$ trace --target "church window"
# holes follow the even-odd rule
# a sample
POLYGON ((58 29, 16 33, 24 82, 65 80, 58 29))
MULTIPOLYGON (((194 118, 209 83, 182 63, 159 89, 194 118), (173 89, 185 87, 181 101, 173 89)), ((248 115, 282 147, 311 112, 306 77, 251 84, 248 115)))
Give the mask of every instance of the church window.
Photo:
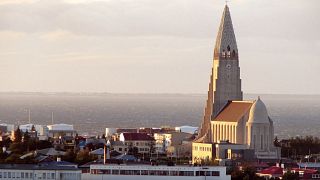
POLYGON ((235 57, 236 55, 235 50, 233 50, 232 53, 232 57, 235 57))
POLYGON ((230 47, 228 44, 227 51, 227 57, 229 58, 231 56, 230 47))
POLYGON ((226 57, 226 53, 224 49, 223 49, 222 53, 222 57, 225 58, 226 57))

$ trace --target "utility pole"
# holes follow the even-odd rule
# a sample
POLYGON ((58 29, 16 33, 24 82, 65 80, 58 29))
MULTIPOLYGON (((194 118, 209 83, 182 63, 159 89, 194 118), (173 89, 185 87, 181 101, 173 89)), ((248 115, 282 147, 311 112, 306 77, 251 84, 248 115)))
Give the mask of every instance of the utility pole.
POLYGON ((52 111, 51 116, 51 122, 53 126, 54 123, 54 115, 52 111))
POLYGON ((31 113, 29 108, 28 110, 28 121, 30 125, 31 123, 31 113))

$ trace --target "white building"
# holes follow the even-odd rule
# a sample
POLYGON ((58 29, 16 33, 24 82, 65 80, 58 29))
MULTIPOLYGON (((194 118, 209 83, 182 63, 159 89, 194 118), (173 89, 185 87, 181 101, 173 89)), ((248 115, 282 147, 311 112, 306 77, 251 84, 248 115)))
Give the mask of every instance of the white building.
MULTIPOLYGON (((178 148, 178 146, 182 145, 184 140, 189 139, 193 134, 183 132, 179 132, 178 130, 178 132, 160 133, 154 133, 155 145, 156 154, 157 153, 168 153, 168 149, 174 150, 178 148)), ((172 153, 176 154, 177 152, 173 151, 175 152, 171 152, 172 155, 172 153)), ((191 151, 191 146, 190 149, 191 151)))
POLYGON ((40 125, 30 124, 26 124, 24 125, 20 125, 19 128, 22 132, 26 132, 26 131, 30 132, 32 131, 32 127, 34 127, 37 133, 37 136, 40 137, 42 138, 40 139, 47 137, 48 135, 49 130, 47 126, 45 125, 40 125))
POLYGON ((50 165, 45 165, 23 164, 0 164, 0 179, 8 180, 15 179, 24 179, 26 180, 31 179, 29 180, 38 179, 45 179, 66 180, 81 180, 81 170, 76 167, 72 166, 50 165))
POLYGON ((51 125, 48 125, 48 137, 53 143, 54 147, 56 147, 58 146, 65 150, 68 149, 74 149, 75 147, 75 138, 77 133, 74 129, 73 125, 63 124, 55 124, 51 125))
POLYGON ((169 180, 230 180, 231 176, 226 174, 226 167, 218 166, 203 167, 183 166, 162 166, 140 165, 126 165, 99 164, 95 165, 90 165, 90 173, 86 173, 82 174, 82 180, 100 180, 104 179, 113 180, 160 180, 164 179, 169 180))
POLYGON ((73 131, 74 129, 73 125, 65 124, 51 124, 53 125, 48 125, 48 129, 51 130, 68 131, 73 131))
POLYGON ((7 132, 11 132, 15 130, 15 128, 14 124, 9 124, 3 123, 1 124, 0 125, 0 126, 5 127, 6 131, 7 132))

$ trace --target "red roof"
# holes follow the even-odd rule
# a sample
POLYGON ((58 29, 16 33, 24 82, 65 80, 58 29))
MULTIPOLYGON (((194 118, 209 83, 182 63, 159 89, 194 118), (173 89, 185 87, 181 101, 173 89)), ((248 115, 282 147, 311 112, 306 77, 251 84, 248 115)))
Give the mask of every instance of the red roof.
POLYGON ((147 134, 145 133, 123 133, 123 134, 125 141, 152 141, 155 139, 153 138, 147 134))
POLYGON ((303 171, 305 175, 306 174, 314 174, 318 172, 316 169, 306 169, 292 168, 292 171, 297 171, 295 172, 303 171))
POLYGON ((278 175, 283 175, 283 168, 275 166, 273 166, 268 168, 267 168, 260 171, 259 173, 262 174, 278 175))

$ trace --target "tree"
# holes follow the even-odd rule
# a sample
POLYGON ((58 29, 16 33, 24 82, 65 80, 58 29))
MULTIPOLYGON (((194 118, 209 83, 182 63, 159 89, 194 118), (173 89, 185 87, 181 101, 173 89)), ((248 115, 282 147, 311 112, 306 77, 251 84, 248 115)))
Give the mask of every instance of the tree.
POLYGON ((30 138, 30 136, 27 130, 23 135, 23 143, 26 148, 27 146, 27 151, 29 151, 29 147, 30 143, 29 145, 30 138))
POLYGON ((36 130, 34 125, 32 125, 31 130, 31 132, 35 132, 36 130))
POLYGON ((63 157, 61 158, 65 161, 72 162, 74 162, 76 158, 76 155, 73 150, 67 150, 67 151, 63 157))
POLYGON ((151 141, 150 144, 150 156, 154 153, 155 153, 156 150, 155 145, 155 141, 151 141))
POLYGON ((138 156, 139 155, 139 151, 137 147, 133 146, 132 146, 128 148, 128 153, 129 155, 138 156))
POLYGON ((15 132, 14 130, 14 143, 20 143, 22 140, 22 133, 20 129, 19 130, 19 125, 16 130, 15 132))
POLYGON ((91 161, 95 159, 91 156, 93 155, 90 155, 88 150, 81 150, 81 152, 80 150, 76 156, 75 162, 81 165, 91 161))
POLYGON ((275 148, 276 147, 280 147, 281 145, 280 144, 277 136, 275 136, 274 143, 275 148))
POLYGON ((242 171, 238 169, 234 169, 231 173, 231 179, 234 180, 264 180, 264 178, 262 177, 257 176, 256 174, 256 170, 252 167, 247 166, 249 167, 245 167, 244 166, 243 171, 242 171))
POLYGON ((27 130, 24 134, 23 132, 23 142, 28 143, 30 139, 30 136, 28 131, 27 130))
POLYGON ((282 179, 285 180, 299 180, 299 174, 297 173, 293 173, 290 171, 288 171, 283 175, 282 179))

